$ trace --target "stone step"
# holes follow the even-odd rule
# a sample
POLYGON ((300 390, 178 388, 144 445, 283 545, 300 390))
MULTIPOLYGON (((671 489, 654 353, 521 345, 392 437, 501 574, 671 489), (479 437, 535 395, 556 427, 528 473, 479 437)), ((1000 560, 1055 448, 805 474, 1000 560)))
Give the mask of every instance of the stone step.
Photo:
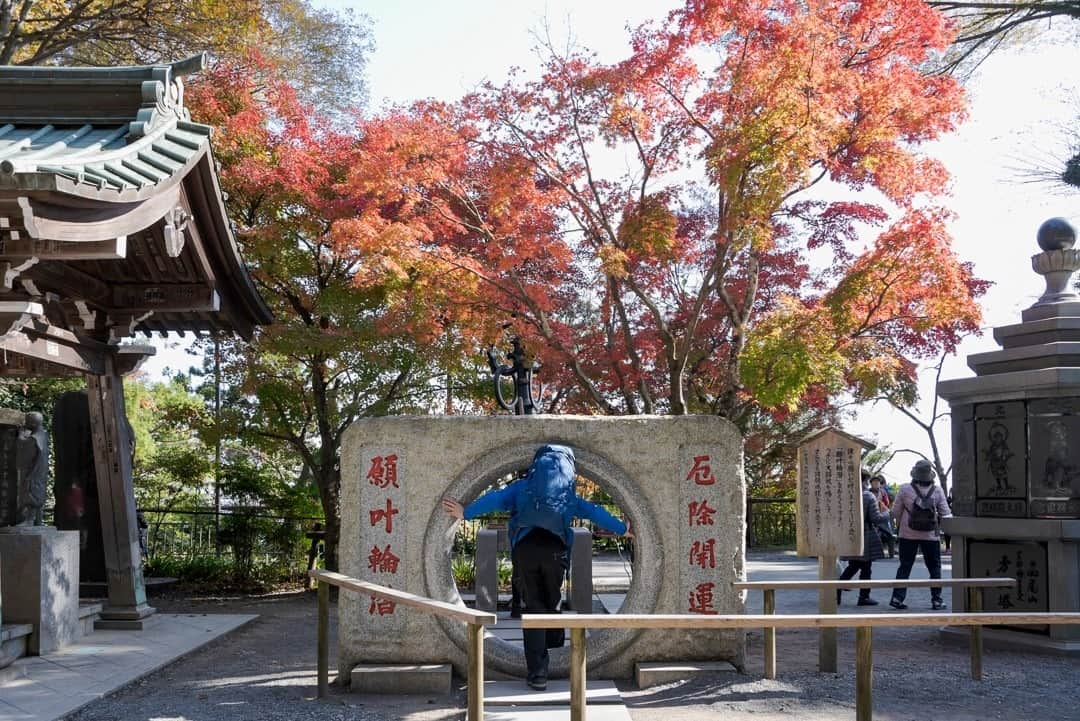
POLYGON ((356 693, 379 694, 449 694, 452 690, 452 666, 447 664, 408 665, 402 664, 360 664, 353 667, 350 676, 350 691, 356 693))
POLYGON ((22 677, 25 673, 21 666, 11 664, 17 659, 27 655, 29 641, 33 628, 31 624, 5 624, 0 627, 0 684, 6 683, 22 677))
MULTIPOLYGON (((524 680, 490 681, 484 683, 484 699, 485 707, 515 706, 568 706, 570 699, 570 687, 568 679, 550 679, 546 691, 536 691, 529 688, 524 680)), ((588 705, 597 704, 621 704, 622 700, 618 690, 611 680, 589 680, 586 687, 586 701, 588 705)))
POLYGON ((635 676, 638 687, 642 688, 685 680, 698 676, 724 674, 737 674, 737 670, 730 662, 640 662, 635 665, 635 676))
POLYGON ((95 622, 99 620, 100 613, 105 605, 100 602, 80 602, 78 614, 83 636, 87 636, 93 632, 95 627, 95 622))
MULTIPOLYGON (((568 721, 570 717, 570 709, 569 705, 557 706, 551 706, 485 707, 484 714, 485 721, 568 721)), ((594 706, 589 704, 586 715, 589 721, 632 721, 627 709, 622 704, 610 705, 600 705, 594 706)))

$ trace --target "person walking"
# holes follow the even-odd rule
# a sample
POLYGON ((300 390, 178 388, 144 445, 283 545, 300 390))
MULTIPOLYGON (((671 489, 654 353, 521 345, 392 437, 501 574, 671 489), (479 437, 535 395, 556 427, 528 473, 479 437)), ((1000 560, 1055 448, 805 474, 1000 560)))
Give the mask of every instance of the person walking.
MULTIPOLYGON (((442 504, 446 513, 457 520, 470 520, 494 511, 510 511, 509 532, 514 573, 520 589, 524 613, 558 613, 562 595, 561 587, 569 562, 568 550, 572 543, 571 521, 575 518, 584 518, 613 533, 632 538, 629 523, 620 520, 599 506, 576 495, 576 469, 574 453, 568 446, 544 445, 538 449, 526 475, 502 489, 490 491, 466 506, 452 498, 444 498, 442 504)), ((527 629, 522 632, 527 670, 527 684, 534 690, 546 690, 549 660, 548 649, 563 646, 565 629, 527 629)))
MULTIPOLYGON (((848 564, 839 576, 839 580, 848 580, 858 573, 860 580, 871 580, 873 561, 885 558, 879 533, 880 525, 887 523, 889 516, 881 511, 877 499, 870 489, 870 474, 863 469, 862 474, 862 499, 864 520, 863 529, 863 554, 860 556, 842 557, 848 564)), ((870 588, 861 588, 856 605, 863 606, 878 605, 878 601, 870 598, 870 588)), ((841 603, 842 589, 837 589, 837 603, 841 603)))
MULTIPOLYGON (((919 460, 911 470, 911 482, 901 487, 893 504, 891 513, 899 529, 899 555, 900 561, 896 576, 898 580, 909 578, 917 553, 921 552, 931 579, 941 579, 941 549, 939 537, 939 519, 952 516, 944 493, 940 487, 934 484, 935 474, 932 464, 925 460, 919 460)), ((894 587, 890 604, 894 609, 901 610, 906 609, 906 588, 894 587)), ((932 610, 945 609, 941 587, 935 587, 931 589, 932 610)))

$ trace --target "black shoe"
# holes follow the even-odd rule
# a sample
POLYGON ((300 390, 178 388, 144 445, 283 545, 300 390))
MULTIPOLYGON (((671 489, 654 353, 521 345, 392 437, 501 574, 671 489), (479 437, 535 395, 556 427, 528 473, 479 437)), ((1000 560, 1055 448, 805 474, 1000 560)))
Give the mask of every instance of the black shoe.
POLYGON ((869 597, 860 597, 857 602, 857 606, 874 606, 879 605, 879 602, 869 597))
POLYGON ((889 603, 891 607, 897 610, 904 610, 909 607, 903 602, 895 598, 892 598, 889 603))
POLYGON ((546 690, 547 686, 547 681, 546 677, 538 676, 527 681, 528 686, 533 690, 542 691, 546 690))
POLYGON ((837 605, 840 605, 842 600, 842 589, 837 589, 836 594, 837 601, 837 605))
POLYGON ((947 608, 946 605, 942 599, 932 599, 932 610, 938 611, 939 610, 944 610, 947 608))
POLYGON ((510 618, 515 619, 520 619, 522 616, 522 610, 519 608, 512 608, 510 612, 510 618))

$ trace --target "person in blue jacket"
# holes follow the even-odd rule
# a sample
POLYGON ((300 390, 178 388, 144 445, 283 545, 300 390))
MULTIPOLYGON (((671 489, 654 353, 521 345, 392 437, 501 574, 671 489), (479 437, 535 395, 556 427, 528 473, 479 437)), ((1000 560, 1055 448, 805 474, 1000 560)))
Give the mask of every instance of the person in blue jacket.
MULTIPOLYGON (((510 511, 509 534, 514 573, 520 585, 525 613, 558 613, 561 599, 561 586, 569 561, 568 550, 572 542, 571 522, 575 517, 588 519, 605 530, 631 538, 629 524, 620 520, 600 506, 578 496, 574 490, 573 480, 576 476, 574 453, 568 446, 546 445, 537 450, 528 474, 503 488, 490 491, 466 506, 452 498, 443 498, 444 511, 457 520, 470 520, 495 511, 510 511), (537 500, 537 488, 545 489, 547 497, 537 500), (549 482, 529 480, 533 477, 561 479, 549 482)), ((528 686, 536 690, 546 690, 549 658, 548 649, 564 645, 564 629, 526 629, 523 634, 528 686)))

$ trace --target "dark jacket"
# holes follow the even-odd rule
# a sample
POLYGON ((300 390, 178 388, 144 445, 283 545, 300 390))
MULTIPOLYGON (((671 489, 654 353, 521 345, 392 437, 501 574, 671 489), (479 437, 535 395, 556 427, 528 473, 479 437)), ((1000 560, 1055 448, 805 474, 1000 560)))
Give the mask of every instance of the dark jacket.
POLYGON ((864 514, 863 537, 864 553, 860 556, 846 556, 841 560, 871 561, 883 559, 885 555, 878 528, 887 528, 889 514, 879 511, 877 500, 869 489, 863 489, 863 506, 864 514))

